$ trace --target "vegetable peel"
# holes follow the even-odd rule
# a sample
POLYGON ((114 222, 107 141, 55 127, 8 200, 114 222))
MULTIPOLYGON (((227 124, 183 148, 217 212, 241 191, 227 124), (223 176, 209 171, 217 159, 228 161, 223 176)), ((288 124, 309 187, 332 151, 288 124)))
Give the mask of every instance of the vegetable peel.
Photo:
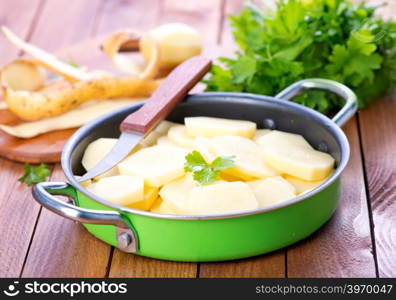
POLYGON ((5 26, 1 26, 1 29, 5 37, 13 44, 17 47, 33 57, 34 58, 44 67, 49 70, 60 75, 70 81, 75 82, 83 80, 88 80, 93 78, 93 75, 71 65, 60 60, 53 55, 33 45, 22 40, 18 36, 5 26))

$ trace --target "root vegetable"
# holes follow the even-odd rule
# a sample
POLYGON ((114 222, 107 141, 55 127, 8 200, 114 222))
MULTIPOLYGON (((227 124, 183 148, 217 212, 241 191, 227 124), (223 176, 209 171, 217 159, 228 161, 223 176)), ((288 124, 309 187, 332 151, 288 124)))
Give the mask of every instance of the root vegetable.
POLYGON ((3 90, 4 98, 8 105, 10 111, 17 115, 21 119, 29 121, 33 121, 55 116, 62 114, 72 109, 89 100, 128 97, 142 97, 149 96, 159 85, 159 81, 150 80, 146 80, 134 77, 112 77, 108 78, 99 78, 78 82, 61 87, 36 92, 22 91, 17 91, 7 88, 3 90))
POLYGON ((35 91, 41 88, 45 85, 46 80, 46 76, 44 71, 35 64, 32 60, 25 58, 21 58, 11 62, 0 69, 0 81, 2 86, 10 88, 16 90, 35 91))

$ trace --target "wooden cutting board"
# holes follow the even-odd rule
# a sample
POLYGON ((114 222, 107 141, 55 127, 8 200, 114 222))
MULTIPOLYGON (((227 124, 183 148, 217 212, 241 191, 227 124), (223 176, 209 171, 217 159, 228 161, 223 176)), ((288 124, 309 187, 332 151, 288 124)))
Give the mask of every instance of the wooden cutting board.
MULTIPOLYGON (((43 162, 48 163, 59 162, 62 149, 69 137, 74 133, 76 129, 68 129, 66 130, 59 130, 40 135, 36 137, 27 139, 18 138, 10 135, 0 130, 0 156, 13 160, 21 162, 39 163, 43 162)), ((17 117, 7 110, 0 110, 0 124, 15 125, 20 122, 17 117)))

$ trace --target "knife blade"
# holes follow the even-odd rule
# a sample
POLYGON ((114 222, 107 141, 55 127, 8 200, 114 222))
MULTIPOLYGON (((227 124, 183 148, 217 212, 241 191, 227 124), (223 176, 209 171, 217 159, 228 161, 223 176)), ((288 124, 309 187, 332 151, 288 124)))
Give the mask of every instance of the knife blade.
POLYGON ((80 182, 83 182, 95 177, 109 170, 122 161, 144 138, 143 134, 125 131, 121 133, 120 137, 109 153, 94 167, 77 180, 80 182))
POLYGON ((184 62, 174 69, 167 77, 142 107, 125 118, 120 125, 121 134, 119 139, 115 145, 107 155, 94 167, 77 180, 83 182, 95 177, 105 172, 113 167, 123 160, 142 140, 145 136, 165 118, 174 108, 178 103, 182 101, 190 90, 197 84, 210 68, 211 64, 211 60, 201 56, 196 56, 184 62))

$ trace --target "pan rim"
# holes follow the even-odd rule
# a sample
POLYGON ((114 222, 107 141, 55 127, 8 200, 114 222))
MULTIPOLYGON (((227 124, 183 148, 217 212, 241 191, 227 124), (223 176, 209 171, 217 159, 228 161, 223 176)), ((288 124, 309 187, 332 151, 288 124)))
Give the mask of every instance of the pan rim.
POLYGON ((265 213, 291 206, 314 196, 327 188, 336 181, 344 170, 349 160, 350 152, 350 148, 348 140, 341 128, 326 116, 314 110, 296 103, 268 96, 245 93, 221 92, 204 92, 197 94, 189 95, 185 101, 188 102, 195 102, 204 101, 209 98, 219 102, 239 101, 245 104, 253 103, 257 104, 257 101, 269 102, 277 106, 288 106, 300 113, 309 115, 314 121, 322 124, 335 138, 339 145, 341 156, 339 164, 331 176, 319 186, 305 193, 293 198, 262 208, 227 214, 199 215, 180 215, 162 214, 125 207, 105 200, 91 193, 76 180, 71 170, 71 155, 76 146, 81 142, 82 138, 99 124, 109 119, 113 116, 127 109, 141 106, 144 102, 144 100, 111 112, 95 120, 90 122, 77 130, 68 140, 62 152, 61 161, 62 169, 66 177, 73 187, 86 196, 93 200, 110 208, 115 209, 121 213, 125 213, 163 219, 182 220, 205 220, 235 218, 265 213))

